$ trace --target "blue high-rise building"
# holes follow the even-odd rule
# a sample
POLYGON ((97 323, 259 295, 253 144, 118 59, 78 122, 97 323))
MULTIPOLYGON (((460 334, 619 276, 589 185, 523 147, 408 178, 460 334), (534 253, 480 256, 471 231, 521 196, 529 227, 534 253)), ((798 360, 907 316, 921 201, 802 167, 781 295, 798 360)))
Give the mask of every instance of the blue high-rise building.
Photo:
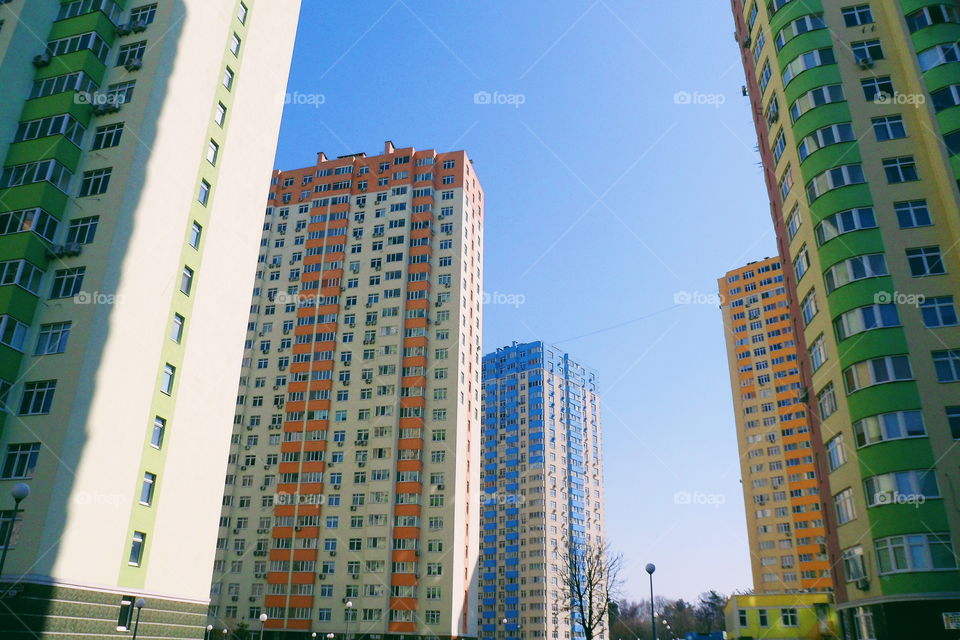
POLYGON ((478 637, 482 640, 575 640, 583 635, 565 608, 560 566, 568 549, 602 543, 604 522, 600 405, 596 373, 575 361, 564 351, 541 342, 515 343, 486 355, 483 360, 483 397, 481 541, 479 576, 480 593, 478 637))

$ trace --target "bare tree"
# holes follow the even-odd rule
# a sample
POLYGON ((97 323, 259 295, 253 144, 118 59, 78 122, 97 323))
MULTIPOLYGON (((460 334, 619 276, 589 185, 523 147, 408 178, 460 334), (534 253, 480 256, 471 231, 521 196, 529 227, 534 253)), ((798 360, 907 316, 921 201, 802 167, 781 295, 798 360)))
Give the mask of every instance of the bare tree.
POLYGON ((595 640, 608 625, 608 616, 622 582, 620 575, 623 561, 621 555, 612 553, 608 542, 597 542, 583 545, 571 545, 561 554, 559 571, 562 590, 560 607, 562 611, 569 614, 572 623, 582 626, 585 640, 595 640))

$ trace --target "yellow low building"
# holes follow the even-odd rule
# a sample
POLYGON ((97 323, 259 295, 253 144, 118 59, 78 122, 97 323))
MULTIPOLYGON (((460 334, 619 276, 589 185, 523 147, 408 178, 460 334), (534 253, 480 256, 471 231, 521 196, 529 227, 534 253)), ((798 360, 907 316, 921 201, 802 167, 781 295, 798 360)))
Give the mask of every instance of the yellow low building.
POLYGON ((725 606, 727 637, 731 640, 765 639, 790 640, 820 640, 837 637, 839 629, 831 595, 826 593, 792 593, 779 594, 733 595, 725 606))

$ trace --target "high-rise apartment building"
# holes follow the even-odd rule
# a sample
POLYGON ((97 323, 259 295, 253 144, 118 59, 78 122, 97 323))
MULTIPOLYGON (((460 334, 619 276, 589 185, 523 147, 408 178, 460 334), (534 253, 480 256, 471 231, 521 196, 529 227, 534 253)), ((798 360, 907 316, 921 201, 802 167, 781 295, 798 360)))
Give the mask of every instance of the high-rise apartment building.
POLYGON ((824 516, 821 503, 821 476, 815 461, 815 438, 811 431, 798 359, 798 348, 780 258, 768 258, 731 271, 718 281, 732 388, 754 587, 756 593, 794 593, 832 589, 824 516))
POLYGON ((0 636, 7 638, 125 635, 136 619, 135 602, 144 598, 139 634, 159 638, 199 637, 205 623, 218 511, 235 394, 221 382, 238 374, 247 312, 247 278, 254 274, 262 209, 250 205, 266 196, 268 186, 250 178, 270 173, 299 9, 299 1, 163 0, 158 2, 14 0, 0 3, 0 156, 0 399, 0 541, 11 535, 0 595, 0 636), (10 490, 17 483, 27 483, 31 491, 15 518, 10 490))
POLYGON ((797 294, 800 366, 810 381, 808 406, 825 444, 831 507, 835 514, 835 586, 846 639, 945 638, 960 605, 960 519, 957 471, 960 461, 960 331, 957 326, 960 225, 957 181, 960 173, 960 7, 955 1, 895 0, 871 1, 771 0, 731 0, 740 45, 787 286, 797 294))
POLYGON ((388 141, 382 155, 353 154, 330 160, 320 153, 315 166, 274 173, 263 229, 238 396, 212 590, 211 622, 217 626, 258 625, 265 612, 267 634, 306 632, 371 639, 419 636, 449 638, 475 635, 479 502, 483 192, 466 153, 396 148, 388 141))
POLYGON ((482 533, 479 576, 480 592, 480 640, 567 639, 584 637, 565 606, 571 601, 561 576, 566 558, 604 543, 604 516, 600 406, 596 373, 580 364, 563 351, 539 341, 507 346, 483 356, 483 408, 482 533))

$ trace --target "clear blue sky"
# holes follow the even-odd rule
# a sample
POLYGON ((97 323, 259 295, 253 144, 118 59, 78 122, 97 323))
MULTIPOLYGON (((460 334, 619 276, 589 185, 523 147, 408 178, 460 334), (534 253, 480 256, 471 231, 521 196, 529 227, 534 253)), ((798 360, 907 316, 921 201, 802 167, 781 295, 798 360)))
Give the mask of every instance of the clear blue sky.
POLYGON ((627 595, 638 599, 648 593, 644 564, 655 561, 658 594, 689 599, 710 587, 727 593, 751 584, 735 434, 720 313, 715 303, 673 306, 677 292, 714 294, 717 278, 729 269, 776 252, 747 100, 740 95, 743 76, 728 3, 715 0, 667 2, 649 0, 529 1, 373 0, 339 3, 304 0, 289 89, 301 95, 286 106, 276 166, 287 169, 311 165, 318 150, 332 156, 363 151, 378 154, 387 138, 401 146, 468 150, 486 192, 485 290, 493 295, 484 312, 484 352, 515 340, 560 342, 573 356, 601 372, 608 535, 627 560, 627 595), (477 92, 496 94, 495 104, 476 104, 477 92), (690 104, 677 104, 676 93, 687 92, 690 104))

